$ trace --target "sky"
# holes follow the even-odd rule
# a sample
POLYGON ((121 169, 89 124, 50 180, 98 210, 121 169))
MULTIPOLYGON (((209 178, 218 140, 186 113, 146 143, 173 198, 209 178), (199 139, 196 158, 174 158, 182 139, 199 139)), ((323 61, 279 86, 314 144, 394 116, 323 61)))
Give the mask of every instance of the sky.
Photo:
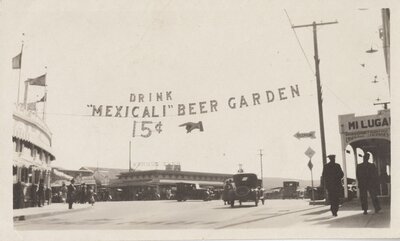
MULTIPOLYGON (((336 154, 338 163, 342 164, 338 114, 373 115, 382 107, 373 105, 378 97, 382 101, 390 101, 389 89, 379 28, 382 24, 380 5, 342 5, 330 3, 301 6, 297 4, 279 4, 273 1, 237 1, 233 4, 223 1, 147 1, 70 1, 66 2, 46 1, 10 1, 1 4, 9 11, 1 11, 1 17, 7 24, 1 25, 1 76, 7 83, 8 111, 17 98, 18 70, 11 70, 11 59, 21 51, 21 39, 24 43, 21 76, 21 81, 47 73, 47 85, 46 122, 52 133, 53 150, 56 157, 53 166, 75 169, 85 166, 128 168, 129 158, 129 142, 132 143, 132 162, 180 162, 182 170, 224 173, 235 173, 241 163, 246 172, 260 173, 259 149, 263 150, 263 176, 299 179, 309 179, 308 158, 304 153, 309 146, 316 152, 312 159, 314 178, 318 178, 322 171, 321 149, 315 76, 312 28, 298 28, 293 32, 288 18, 295 25, 335 21, 339 23, 317 27, 327 154, 336 154), (93 117, 90 105, 132 106, 161 108, 165 104, 174 106, 165 118, 138 118, 93 117), (184 104, 188 108, 188 104, 206 101, 207 108, 211 99, 219 102, 217 111, 201 114, 178 116, 177 105, 184 104), (151 137, 132 136, 134 120, 139 129, 142 121, 162 122, 162 133, 152 132, 151 137), (130 95, 166 92, 171 91, 172 101, 130 102, 130 95), (187 134, 181 123, 203 121, 204 131, 195 130, 187 134), (242 95, 247 100, 249 107, 230 109, 227 103, 229 98, 234 97, 238 106, 242 95), (297 132, 316 131, 316 139, 296 139, 293 135, 297 132), (275 92, 275 100, 268 104, 264 96, 267 90, 275 92), (260 105, 252 105, 252 93, 260 93, 260 105), (278 88, 285 88, 287 99, 279 100, 278 88), (299 96, 291 97, 290 86, 298 86, 299 96), (370 48, 378 49, 375 54, 365 53, 370 48), (379 83, 371 83, 376 75, 379 83)), ((28 101, 36 101, 44 95, 44 88, 32 86, 29 90, 28 101)), ((354 160, 348 155, 348 174, 354 178, 354 160)), ((19 100, 23 98, 23 84, 19 100)), ((151 167, 138 167, 139 171, 151 167)))

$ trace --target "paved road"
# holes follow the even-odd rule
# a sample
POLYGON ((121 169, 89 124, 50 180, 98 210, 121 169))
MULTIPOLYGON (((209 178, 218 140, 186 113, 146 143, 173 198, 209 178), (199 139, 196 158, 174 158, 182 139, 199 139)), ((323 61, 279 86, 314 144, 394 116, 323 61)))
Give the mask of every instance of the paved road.
MULTIPOLYGON (((318 225, 333 226, 343 224, 346 219, 349 225, 361 226, 369 223, 374 214, 368 215, 362 215, 358 209, 351 208, 340 212, 338 218, 332 218, 328 206, 310 206, 306 200, 267 200, 266 204, 255 207, 253 203, 244 203, 242 207, 236 207, 224 206, 222 201, 212 201, 208 202, 196 201, 177 202, 173 201, 142 201, 120 202, 103 202, 97 203, 91 208, 82 211, 35 219, 15 223, 16 230, 23 230, 94 229, 200 229, 253 228, 271 228, 296 226, 318 225)), ((381 225, 388 225, 387 221, 381 225)), ((380 217, 385 217, 383 212, 380 217)))

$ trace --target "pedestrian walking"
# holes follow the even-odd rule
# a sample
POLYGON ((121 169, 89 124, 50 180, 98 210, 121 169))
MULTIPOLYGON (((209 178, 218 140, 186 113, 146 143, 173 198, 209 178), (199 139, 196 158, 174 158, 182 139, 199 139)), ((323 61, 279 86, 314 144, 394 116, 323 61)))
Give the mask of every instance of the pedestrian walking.
POLYGON ((233 188, 232 184, 232 180, 229 179, 225 181, 224 189, 222 195, 222 200, 224 201, 224 205, 228 204, 228 205, 230 204, 229 197, 229 193, 233 188))
POLYGON ((72 179, 70 184, 67 189, 67 201, 69 205, 69 209, 72 209, 73 204, 74 200, 74 195, 76 188, 74 184, 75 183, 74 179, 72 179))
POLYGON ((328 196, 330 203, 331 207, 330 208, 333 216, 337 216, 337 213, 339 209, 339 199, 343 191, 342 183, 341 181, 344 175, 340 165, 336 163, 335 162, 335 155, 328 155, 330 162, 324 165, 323 170, 323 174, 322 174, 324 182, 325 182, 325 186, 328 192, 328 196))
POLYGON ((378 213, 381 209, 379 201, 377 197, 378 190, 379 184, 379 179, 378 172, 376 166, 372 163, 368 162, 370 156, 369 153, 365 153, 363 157, 363 163, 357 165, 356 175, 358 182, 358 186, 360 193, 361 208, 365 212, 362 214, 366 215, 368 208, 368 193, 369 193, 376 213, 378 213))

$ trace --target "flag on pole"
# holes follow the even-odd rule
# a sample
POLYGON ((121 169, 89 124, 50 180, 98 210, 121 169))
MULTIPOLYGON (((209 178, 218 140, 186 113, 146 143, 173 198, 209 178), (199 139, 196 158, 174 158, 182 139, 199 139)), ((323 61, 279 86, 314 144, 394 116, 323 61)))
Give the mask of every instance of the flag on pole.
POLYGON ((45 95, 39 100, 36 102, 43 102, 47 101, 47 93, 45 93, 45 95))
POLYGON ((313 167, 312 161, 311 163, 311 158, 308 163, 308 166, 311 171, 313 167))
POLYGON ((21 53, 20 53, 12 59, 12 69, 21 69, 22 51, 21 53))
POLYGON ((30 79, 27 80, 27 82, 31 85, 46 86, 46 74, 44 74, 36 78, 30 79))

